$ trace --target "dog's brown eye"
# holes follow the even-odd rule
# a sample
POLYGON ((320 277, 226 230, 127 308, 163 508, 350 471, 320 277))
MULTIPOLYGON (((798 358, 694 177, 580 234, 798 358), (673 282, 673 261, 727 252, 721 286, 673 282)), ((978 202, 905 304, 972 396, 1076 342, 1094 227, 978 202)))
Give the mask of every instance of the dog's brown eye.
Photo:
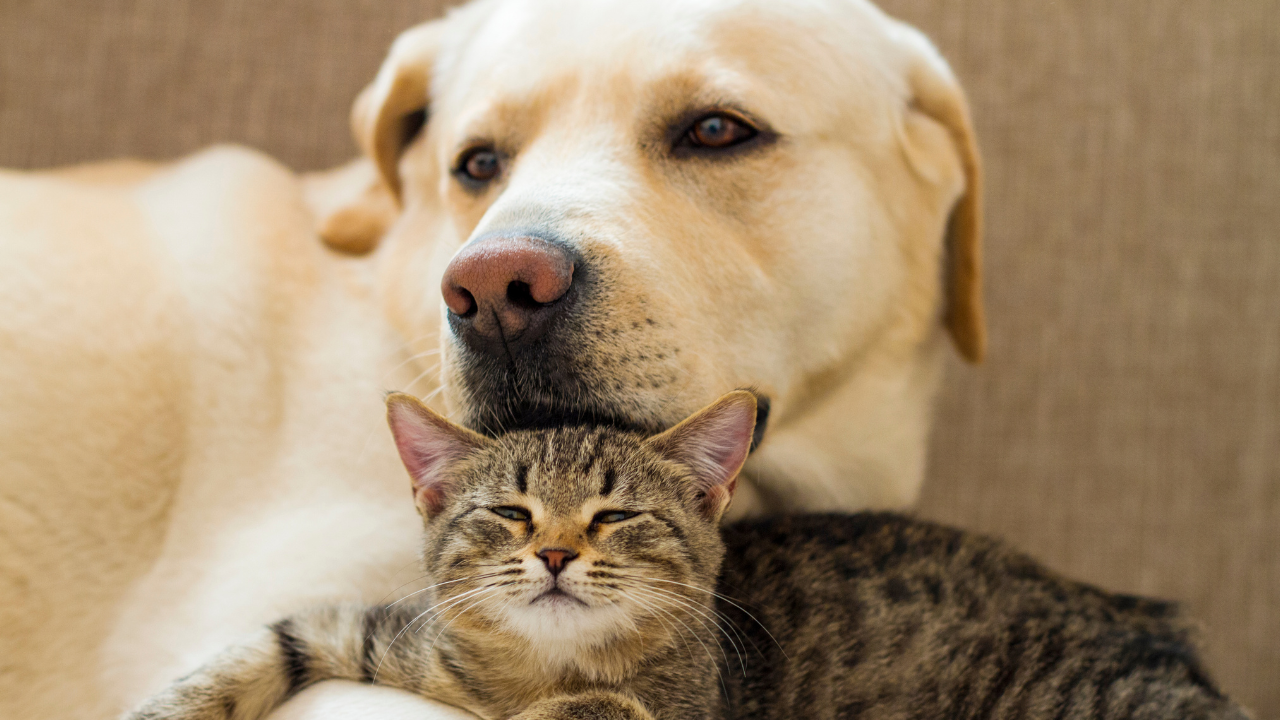
POLYGON ((498 155, 492 148, 480 147, 469 151, 459 160, 457 172, 467 180, 477 183, 488 182, 497 176, 500 166, 498 155))
POLYGON ((757 135, 757 131, 743 122, 727 114, 715 113, 699 119, 687 133, 687 143, 696 147, 715 149, 727 148, 749 140, 757 135))

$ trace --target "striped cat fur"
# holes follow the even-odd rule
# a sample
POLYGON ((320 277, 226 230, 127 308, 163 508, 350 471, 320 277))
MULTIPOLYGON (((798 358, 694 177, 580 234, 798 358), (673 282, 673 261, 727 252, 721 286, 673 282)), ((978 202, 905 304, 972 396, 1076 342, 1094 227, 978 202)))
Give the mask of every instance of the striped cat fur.
POLYGON ((1165 603, 1110 593, 1059 577, 995 540, 889 513, 779 517, 718 527, 751 442, 756 402, 749 392, 732 393, 664 434, 650 438, 606 428, 559 428, 485 438, 452 425, 407 395, 389 397, 389 419, 425 520, 423 566, 434 585, 389 606, 329 606, 283 619, 176 683, 129 716, 133 720, 248 720, 260 718, 308 685, 332 678, 395 686, 466 709, 484 718, 558 719, 837 718, 855 719, 962 718, 1084 720, 1188 718, 1245 720, 1248 716, 1217 689, 1204 670, 1174 607, 1165 603))

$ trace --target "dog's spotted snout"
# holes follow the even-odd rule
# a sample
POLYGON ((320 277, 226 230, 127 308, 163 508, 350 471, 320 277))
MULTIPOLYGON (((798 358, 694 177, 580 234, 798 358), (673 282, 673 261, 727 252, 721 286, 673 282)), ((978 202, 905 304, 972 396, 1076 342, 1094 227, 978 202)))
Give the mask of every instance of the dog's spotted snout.
POLYGON ((535 236, 494 236, 473 241, 455 256, 446 269, 442 283, 442 291, 454 330, 472 349, 491 354, 510 353, 512 349, 531 343, 543 334, 562 307, 561 301, 572 288, 575 268, 575 261, 568 252, 556 244, 535 236))

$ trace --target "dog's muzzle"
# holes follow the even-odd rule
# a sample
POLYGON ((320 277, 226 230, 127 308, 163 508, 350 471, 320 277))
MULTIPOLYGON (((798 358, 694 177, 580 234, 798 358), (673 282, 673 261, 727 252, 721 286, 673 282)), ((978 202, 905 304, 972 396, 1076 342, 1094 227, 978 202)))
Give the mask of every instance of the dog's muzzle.
POLYGON ((563 244, 532 234, 499 234, 481 237, 467 244, 449 264, 442 280, 442 293, 448 309, 448 322, 455 336, 470 352, 502 358, 514 364, 521 351, 541 338, 553 327, 556 319, 572 305, 576 258, 563 244))

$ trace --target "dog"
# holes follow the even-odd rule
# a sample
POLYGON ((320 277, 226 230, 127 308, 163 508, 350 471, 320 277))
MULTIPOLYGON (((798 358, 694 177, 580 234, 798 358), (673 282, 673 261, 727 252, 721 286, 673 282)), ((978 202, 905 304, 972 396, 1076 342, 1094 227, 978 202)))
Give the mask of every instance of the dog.
MULTIPOLYGON (((967 104, 955 77, 925 36, 862 0, 664 0, 646 3, 588 0, 481 0, 404 33, 353 108, 352 125, 364 157, 349 166, 302 179, 251 150, 218 147, 171 165, 121 163, 60 171, 0 174, 0 375, 7 397, 0 410, 1 657, 23 659, 0 679, 0 715, 35 718, 104 715, 134 703, 255 626, 303 605, 337 598, 378 601, 413 562, 417 522, 403 501, 404 479, 380 419, 380 391, 393 387, 425 396, 439 409, 485 433, 562 422, 600 422, 638 429, 661 429, 734 387, 754 390, 764 410, 735 513, 899 507, 911 503, 921 483, 930 411, 949 337, 963 357, 977 362, 984 352, 980 278, 980 170, 967 104)), ((320 685, 277 713, 285 717, 339 717, 351 703, 384 716, 446 717, 444 707, 381 689, 320 685)))

